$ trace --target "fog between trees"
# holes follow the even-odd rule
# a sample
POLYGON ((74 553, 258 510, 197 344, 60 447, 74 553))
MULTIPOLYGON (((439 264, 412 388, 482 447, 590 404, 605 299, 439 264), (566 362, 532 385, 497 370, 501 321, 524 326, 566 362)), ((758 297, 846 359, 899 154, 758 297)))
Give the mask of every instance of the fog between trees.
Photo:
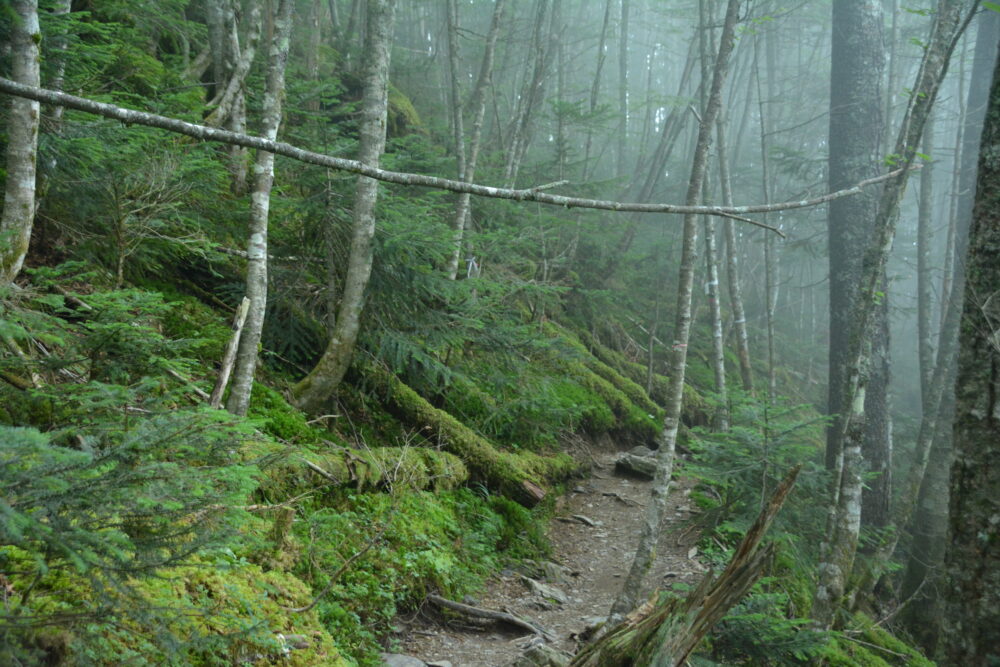
MULTIPOLYGON (((639 549, 610 617, 616 623, 639 605, 673 474, 696 474, 719 500, 717 521, 702 530, 743 530, 791 465, 804 464, 803 493, 778 529, 793 563, 767 573, 800 589, 764 616, 809 619, 788 632, 805 643, 798 656, 856 665, 835 638, 879 622, 941 664, 988 664, 997 657, 997 533, 994 479, 976 473, 994 450, 993 380, 980 372, 993 359, 992 147, 998 103, 990 89, 1000 34, 1000 7, 961 0, 907 7, 896 0, 799 3, 630 0, 205 0, 158 3, 10 0, 2 20, 6 162, 0 264, 4 287, 4 378, 14 396, 44 394, 48 386, 134 383, 153 376, 215 382, 215 369, 177 366, 104 374, 121 350, 87 339, 82 362, 23 313, 46 310, 34 293, 52 291, 86 304, 88 293, 161 292, 188 296, 222 319, 245 294, 249 301, 221 375, 233 373, 225 408, 238 418, 253 413, 253 382, 283 387, 288 402, 339 442, 391 448, 403 441, 440 447, 456 457, 483 489, 529 506, 541 503, 567 471, 560 457, 571 433, 656 446, 657 470, 639 549), (757 472, 725 492, 726 465, 757 472)), ((0 549, 45 553, 48 538, 26 538, 9 526, 0 531, 0 549)), ((3 424, 55 432, 62 424, 8 409, 3 424)), ((45 654, 11 611, 25 656, 45 654)), ((337 644, 330 611, 320 620, 337 644)))

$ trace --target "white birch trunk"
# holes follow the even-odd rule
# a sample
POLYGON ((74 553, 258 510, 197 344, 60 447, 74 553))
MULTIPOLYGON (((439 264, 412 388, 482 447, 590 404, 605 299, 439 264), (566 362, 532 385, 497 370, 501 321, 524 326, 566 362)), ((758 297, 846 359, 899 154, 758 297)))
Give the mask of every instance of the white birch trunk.
MULTIPOLYGON (((5 285, 15 279, 22 267, 28 250, 35 213, 36 166, 40 105, 37 101, 16 97, 11 100, 7 130, 6 176, 3 209, 0 219, 0 285, 5 285)), ((40 57, 39 45, 41 38, 37 10, 37 0, 12 0, 11 4, 15 14, 12 28, 11 61, 13 79, 19 83, 36 87, 40 85, 39 61, 40 57)))
MULTIPOLYGON (((251 209, 247 255, 246 295, 250 303, 243 332, 240 339, 230 394, 226 403, 226 409, 233 414, 245 415, 248 409, 257 361, 257 352, 266 311, 267 293, 268 254, 267 245, 270 197, 274 174, 274 153, 258 150, 253 169, 254 181, 251 196, 251 209)), ((274 20, 274 29, 270 47, 261 131, 270 141, 276 138, 281 120, 286 66, 290 42, 292 20, 293 0, 280 0, 274 20)))
MULTIPOLYGON (((328 345, 317 365, 292 390, 295 402, 306 411, 317 411, 331 396, 343 378, 351 361, 360 326, 360 320, 373 261, 372 241, 375 229, 375 206, 377 201, 378 181, 362 175, 358 180, 354 200, 352 241, 342 298, 335 327, 331 333, 328 345)), ((396 2, 392 0, 371 0, 367 8, 366 68, 360 136, 359 162, 376 167, 385 147, 388 100, 388 86, 392 36, 396 2)))

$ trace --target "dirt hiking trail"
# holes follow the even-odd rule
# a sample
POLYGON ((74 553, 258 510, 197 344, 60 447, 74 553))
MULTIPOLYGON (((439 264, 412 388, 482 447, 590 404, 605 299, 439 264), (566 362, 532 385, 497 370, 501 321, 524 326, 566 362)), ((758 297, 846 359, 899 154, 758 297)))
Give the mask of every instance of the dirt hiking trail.
MULTIPOLYGON (((630 566, 649 495, 650 481, 616 472, 615 463, 621 452, 592 453, 593 472, 560 499, 548 534, 553 549, 550 562, 503 571, 492 577, 479 597, 464 601, 480 608, 506 612, 531 621, 549 633, 548 645, 573 654, 579 646, 577 636, 597 617, 606 616, 630 566)), ((417 659, 409 662, 401 655, 389 659, 386 664, 418 667, 423 663, 445 667, 499 667, 513 664, 522 655, 524 648, 541 640, 527 631, 502 622, 480 621, 464 615, 443 614, 428 602, 418 613, 396 619, 400 632, 398 653, 417 659)), ((656 588, 667 588, 674 583, 695 584, 708 569, 697 561, 696 536, 683 528, 690 515, 690 481, 673 481, 654 567, 645 583, 643 600, 656 588)))

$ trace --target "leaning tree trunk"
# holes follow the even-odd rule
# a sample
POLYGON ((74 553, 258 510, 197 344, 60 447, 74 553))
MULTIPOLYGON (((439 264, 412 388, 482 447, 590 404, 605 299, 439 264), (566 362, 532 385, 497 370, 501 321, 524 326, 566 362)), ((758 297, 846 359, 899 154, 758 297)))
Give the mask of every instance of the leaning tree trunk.
POLYGON ((944 664, 975 667, 1000 664, 1000 499, 1000 468, 995 464, 1000 456, 1000 343, 1000 300, 996 299, 1000 276, 1000 64, 995 70, 986 121, 982 136, 974 215, 966 274, 965 302, 960 343, 954 436, 954 460, 951 483, 950 530, 946 560, 947 573, 945 631, 942 635, 944 664))
MULTIPOLYGON (((375 208, 378 192, 378 181, 361 175, 358 180, 354 199, 352 240, 342 298, 335 327, 331 332, 329 343, 317 364, 292 390, 295 403, 307 411, 318 410, 330 397, 343 378, 350 363, 360 328, 360 320, 373 261, 373 237, 375 229, 375 208)), ((388 100, 388 86, 391 46, 396 4, 395 0, 372 0, 367 6, 366 49, 366 66, 359 148, 359 162, 376 167, 385 146, 388 100)))
MULTIPOLYGON (((828 627, 833 624, 835 613, 843 601, 854 560, 860 523, 861 477, 861 442, 864 431, 864 403, 871 349, 871 331, 879 301, 879 292, 894 234, 899 205, 904 192, 910 166, 914 161, 927 118, 947 69, 951 53, 971 14, 962 16, 967 3, 962 0, 941 0, 906 113, 903 118, 894 153, 904 171, 884 186, 872 230, 871 241, 864 253, 858 291, 847 323, 850 327, 839 404, 851 413, 835 420, 831 443, 834 450, 840 453, 841 464, 835 476, 827 534, 822 547, 818 583, 812 613, 819 626, 828 627)), ((919 461, 913 467, 922 477, 923 466, 919 461)))
MULTIPOLYGON (((228 412, 244 416, 248 409, 257 360, 257 351, 262 332, 267 300, 268 246, 267 240, 270 197, 274 175, 274 153, 258 150, 255 160, 247 257, 246 293, 250 304, 240 341, 230 393, 226 405, 228 412)), ((285 81, 285 73, 291 34, 293 0, 281 0, 275 17, 273 35, 270 47, 261 131, 270 141, 276 139, 281 120, 285 81)))
MULTIPOLYGON (((670 386, 663 431, 660 437, 656 472, 647 509, 634 559, 622 589, 611 609, 611 617, 620 618, 636 607, 644 579, 652 564, 673 468, 674 453, 680 420, 687 352, 691 323, 691 307, 697 243, 697 215, 685 215, 681 263, 679 274, 676 317, 670 377, 670 386)), ((687 203, 694 205, 700 200, 708 159, 708 151, 712 132, 721 107, 722 90, 733 46, 739 0, 729 0, 724 23, 709 96, 701 119, 686 199, 687 203)))
MULTIPOLYGON (((495 4, 479 74, 469 104, 473 111, 473 128, 469 143, 467 157, 460 158, 459 167, 459 179, 470 182, 474 180, 482 139, 482 131, 485 117, 487 89, 492 79, 495 50, 504 11, 506 0, 498 0, 495 4)), ((447 269, 449 279, 456 279, 471 206, 471 195, 462 192, 457 199, 453 221, 452 252, 447 269)), ((462 110, 453 73, 454 99, 454 112, 458 123, 461 118, 462 110)), ((462 150, 460 130, 456 128, 456 151, 462 150)), ((448 40, 457 39, 457 35, 448 40)), ((452 66, 454 72, 458 67, 452 66)))
MULTIPOLYGON (((5 285, 13 281, 21 269, 28 250, 35 212, 36 165, 40 103, 15 96, 11 101, 7 129, 6 177, 2 217, 0 217, 0 285, 5 285)), ((41 38, 37 10, 37 0, 12 0, 11 4, 15 13, 11 38, 11 58, 12 78, 19 83, 36 87, 40 85, 39 59, 41 38)))

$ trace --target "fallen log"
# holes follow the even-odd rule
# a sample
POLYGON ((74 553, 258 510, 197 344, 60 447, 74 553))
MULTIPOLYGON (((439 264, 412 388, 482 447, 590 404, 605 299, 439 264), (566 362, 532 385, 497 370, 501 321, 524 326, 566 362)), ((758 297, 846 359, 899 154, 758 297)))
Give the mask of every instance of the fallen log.
POLYGON ((796 467, 786 476, 741 542, 723 573, 716 579, 710 572, 686 599, 659 600, 659 592, 596 642, 580 650, 569 667, 675 667, 682 664, 714 625, 736 604, 741 600, 763 573, 773 554, 773 544, 761 548, 761 541, 794 484, 800 468, 796 467))
POLYGON ((498 449, 494 444, 473 431, 448 413, 435 407, 387 369, 377 364, 365 364, 362 370, 364 378, 385 396, 387 408, 401 421, 417 428, 431 441, 435 441, 444 450, 458 457, 464 463, 473 479, 482 483, 492 491, 500 493, 528 507, 533 507, 545 498, 547 492, 543 485, 548 481, 568 478, 579 466, 565 455, 543 456, 530 452, 516 454, 498 449))

